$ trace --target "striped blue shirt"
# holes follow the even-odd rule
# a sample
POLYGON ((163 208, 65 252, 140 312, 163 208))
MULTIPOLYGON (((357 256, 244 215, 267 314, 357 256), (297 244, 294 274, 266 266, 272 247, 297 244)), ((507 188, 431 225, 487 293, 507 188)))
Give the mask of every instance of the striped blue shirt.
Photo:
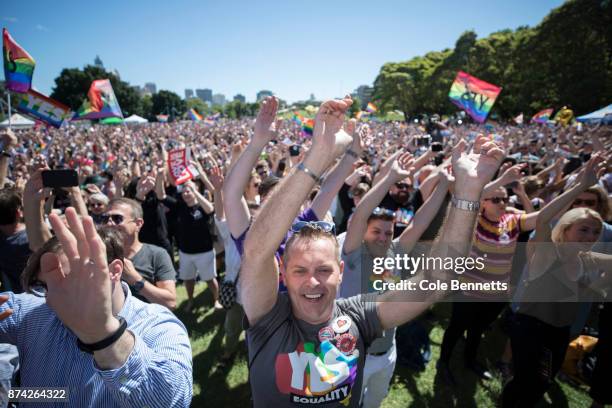
POLYGON ((147 304, 133 297, 127 285, 122 283, 126 299, 123 307, 119 314, 127 321, 129 330, 135 335, 135 346, 124 366, 113 370, 101 370, 97 368, 92 355, 80 351, 76 343, 77 337, 64 326, 52 309, 47 306, 45 298, 29 294, 14 294, 8 291, 9 300, 0 307, 0 312, 10 307, 14 311, 11 316, 0 322, 0 343, 10 343, 18 346, 21 369, 21 387, 68 387, 69 403, 40 403, 41 407, 171 407, 189 407, 192 396, 192 354, 189 339, 184 325, 165 307, 154 304, 147 304))

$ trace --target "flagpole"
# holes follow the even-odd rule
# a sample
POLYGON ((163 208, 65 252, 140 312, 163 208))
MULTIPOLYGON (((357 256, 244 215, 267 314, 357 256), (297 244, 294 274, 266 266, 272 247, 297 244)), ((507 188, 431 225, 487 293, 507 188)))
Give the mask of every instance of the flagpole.
POLYGON ((11 124, 12 126, 11 118, 12 114, 11 103, 11 95, 9 90, 7 90, 8 108, 8 121, 9 129, 12 129, 11 124))

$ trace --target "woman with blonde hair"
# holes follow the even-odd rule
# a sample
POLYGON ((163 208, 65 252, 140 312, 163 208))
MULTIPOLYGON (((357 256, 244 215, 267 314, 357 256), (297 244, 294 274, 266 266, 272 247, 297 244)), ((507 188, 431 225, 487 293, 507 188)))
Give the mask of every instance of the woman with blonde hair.
POLYGON ((600 155, 595 155, 587 164, 577 183, 564 193, 556 198, 538 214, 535 237, 527 246, 528 262, 526 273, 520 284, 520 302, 517 307, 511 332, 511 341, 514 371, 514 377, 505 387, 502 395, 503 407, 528 407, 536 405, 554 379, 562 364, 570 337, 570 328, 580 312, 581 302, 589 299, 612 285, 612 255, 592 252, 592 247, 601 235, 603 220, 599 213, 589 208, 574 208, 564 214, 551 231, 550 222, 553 217, 569 205, 584 191, 597 182, 597 170, 603 160, 600 155))

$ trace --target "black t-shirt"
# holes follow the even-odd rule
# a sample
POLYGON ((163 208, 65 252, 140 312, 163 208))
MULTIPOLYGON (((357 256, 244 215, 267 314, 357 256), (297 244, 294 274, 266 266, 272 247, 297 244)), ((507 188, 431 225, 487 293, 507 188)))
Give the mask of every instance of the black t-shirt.
POLYGON ((399 237, 401 234, 409 224, 417 211, 423 203, 422 195, 421 195, 420 190, 416 189, 409 196, 405 203, 398 203, 388 192, 379 206, 396 212, 396 220, 394 230, 394 237, 399 237))
POLYGON ((10 291, 17 293, 24 292, 21 283, 21 276, 31 252, 25 228, 12 235, 7 236, 0 233, 0 277, 2 285, 1 292, 10 291))
POLYGON ((185 253, 192 254, 207 252, 213 250, 213 239, 211 233, 211 228, 213 220, 213 213, 207 214, 198 204, 189 208, 182 198, 176 199, 168 195, 163 202, 168 208, 176 210, 176 228, 175 233, 179 250, 185 253))
POLYGON ((168 230, 167 221, 164 208, 162 204, 157 198, 154 192, 149 192, 143 202, 141 202, 143 213, 144 224, 139 233, 139 240, 144 243, 147 243, 161 247, 169 251, 172 249, 168 237, 168 230))

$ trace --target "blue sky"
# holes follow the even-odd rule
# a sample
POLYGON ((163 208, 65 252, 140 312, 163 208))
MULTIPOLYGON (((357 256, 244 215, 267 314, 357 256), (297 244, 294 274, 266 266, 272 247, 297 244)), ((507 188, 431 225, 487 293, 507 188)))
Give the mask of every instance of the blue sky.
POLYGON ((406 60, 429 51, 452 47, 463 30, 474 29, 480 38, 502 29, 524 25, 535 26, 552 9, 563 3, 559 0, 540 0, 386 1, 336 0, 299 2, 291 1, 198 1, 194 0, 156 1, 133 0, 96 2, 90 1, 6 1, 0 11, 0 22, 37 61, 33 85, 44 93, 51 93, 55 78, 64 67, 82 67, 99 55, 107 68, 119 70, 122 79, 136 86, 155 81, 158 89, 169 89, 184 97, 184 88, 211 88, 214 93, 224 93, 228 99, 240 92, 253 101, 258 90, 269 89, 282 98, 291 101, 307 99, 312 92, 319 99, 343 95, 363 84, 371 84, 385 62, 406 60))

